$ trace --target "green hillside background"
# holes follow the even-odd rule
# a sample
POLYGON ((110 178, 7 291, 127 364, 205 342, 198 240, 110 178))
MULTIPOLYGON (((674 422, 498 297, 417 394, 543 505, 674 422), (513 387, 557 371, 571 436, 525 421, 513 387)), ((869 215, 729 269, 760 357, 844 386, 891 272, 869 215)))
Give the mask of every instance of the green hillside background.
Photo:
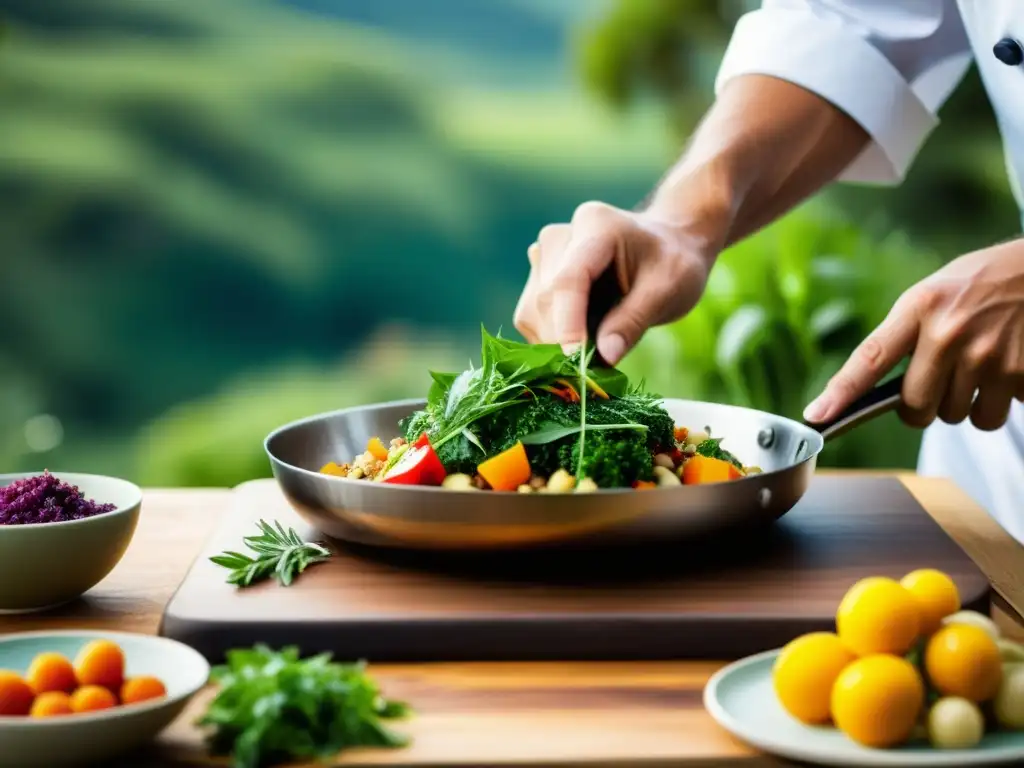
MULTIPOLYGON (((715 64, 742 3, 665 0, 280 0, 140 2, 133 0, 0 0, 0 256, 6 271, 0 323, 0 470, 49 468, 118 474, 149 485, 227 485, 269 474, 261 439, 282 422, 320 411, 424 393, 428 368, 462 367, 477 351, 480 324, 512 334, 511 315, 526 273, 525 249, 543 224, 566 219, 587 198, 631 207, 649 191, 710 99, 715 64)), ((652 332, 624 366, 663 394, 748 404, 794 416, 903 289, 958 251, 1011 235, 1019 221, 1008 193, 991 112, 972 72, 906 185, 896 190, 834 189, 725 254, 704 302, 682 322, 652 332)), ((918 436, 888 417, 830 445, 824 463, 847 466, 913 466, 918 436)))

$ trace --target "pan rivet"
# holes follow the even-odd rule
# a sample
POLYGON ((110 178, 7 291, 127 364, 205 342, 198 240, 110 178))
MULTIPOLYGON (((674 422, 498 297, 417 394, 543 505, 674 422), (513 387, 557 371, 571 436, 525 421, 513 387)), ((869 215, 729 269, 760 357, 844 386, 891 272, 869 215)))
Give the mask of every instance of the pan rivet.
POLYGON ((767 508, 771 500, 771 491, 767 488, 761 488, 758 493, 758 499, 760 504, 762 508, 767 508))
POLYGON ((775 436, 775 431, 771 428, 765 428, 758 433, 757 440, 759 446, 765 449, 770 448, 774 442, 775 436))

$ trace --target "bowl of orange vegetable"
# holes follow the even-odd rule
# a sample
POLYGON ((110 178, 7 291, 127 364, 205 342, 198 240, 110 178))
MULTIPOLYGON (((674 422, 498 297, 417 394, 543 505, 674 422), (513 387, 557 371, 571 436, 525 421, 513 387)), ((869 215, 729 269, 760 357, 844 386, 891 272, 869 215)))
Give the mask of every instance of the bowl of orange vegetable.
POLYGON ((166 638, 139 634, 92 631, 19 632, 0 639, 0 767, 91 764, 110 759, 150 741, 180 715, 186 704, 207 683, 211 669, 203 656, 188 646, 166 638))

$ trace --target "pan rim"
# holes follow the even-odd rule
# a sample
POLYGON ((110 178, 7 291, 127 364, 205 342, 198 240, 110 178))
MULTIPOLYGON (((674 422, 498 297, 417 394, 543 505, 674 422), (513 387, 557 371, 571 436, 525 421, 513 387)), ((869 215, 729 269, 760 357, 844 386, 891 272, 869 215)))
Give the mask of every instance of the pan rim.
MULTIPOLYGON (((389 408, 423 406, 427 401, 423 398, 407 398, 352 406, 321 412, 290 421, 273 429, 264 439, 263 446, 273 468, 278 465, 294 473, 323 482, 349 487, 369 490, 374 488, 391 493, 465 493, 438 486, 375 483, 331 475, 297 466, 282 459, 271 450, 271 443, 282 434, 308 424, 362 411, 384 410, 389 408)), ((795 470, 818 457, 825 446, 825 439, 820 432, 791 418, 745 406, 668 397, 660 397, 659 402, 666 403, 670 402, 685 406, 709 406, 743 412, 751 417, 776 419, 797 433, 804 433, 808 439, 807 453, 804 458, 779 468, 729 481, 730 486, 776 477, 795 470)), ((635 494, 634 488, 599 488, 584 494, 521 494, 516 491, 487 490, 487 495, 502 497, 517 496, 524 499, 545 499, 585 498, 597 494, 604 496, 635 494)), ((646 492, 685 492, 696 493, 698 489, 707 489, 707 485, 699 486, 656 486, 646 492)))

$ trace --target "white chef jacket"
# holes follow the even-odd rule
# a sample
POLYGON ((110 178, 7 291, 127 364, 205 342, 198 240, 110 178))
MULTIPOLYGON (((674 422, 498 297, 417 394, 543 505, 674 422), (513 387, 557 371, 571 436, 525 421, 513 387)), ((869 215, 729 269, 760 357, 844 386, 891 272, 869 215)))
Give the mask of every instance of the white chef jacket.
MULTIPOLYGON (((820 95, 846 112, 866 130, 872 141, 841 175, 839 180, 891 184, 901 182, 918 151, 938 122, 937 111, 961 80, 972 60, 977 64, 1001 130, 1008 172, 1017 202, 1024 209, 1024 65, 1005 64, 994 54, 994 45, 1008 38, 1024 45, 1024 0, 764 0, 760 8, 740 17, 718 73, 716 91, 737 75, 762 74, 784 79, 820 95)), ((1015 400, 1006 426, 995 432, 981 432, 967 421, 955 426, 936 421, 925 433, 918 464, 919 474, 951 478, 1019 541, 1024 542, 1024 404, 1015 400)))

